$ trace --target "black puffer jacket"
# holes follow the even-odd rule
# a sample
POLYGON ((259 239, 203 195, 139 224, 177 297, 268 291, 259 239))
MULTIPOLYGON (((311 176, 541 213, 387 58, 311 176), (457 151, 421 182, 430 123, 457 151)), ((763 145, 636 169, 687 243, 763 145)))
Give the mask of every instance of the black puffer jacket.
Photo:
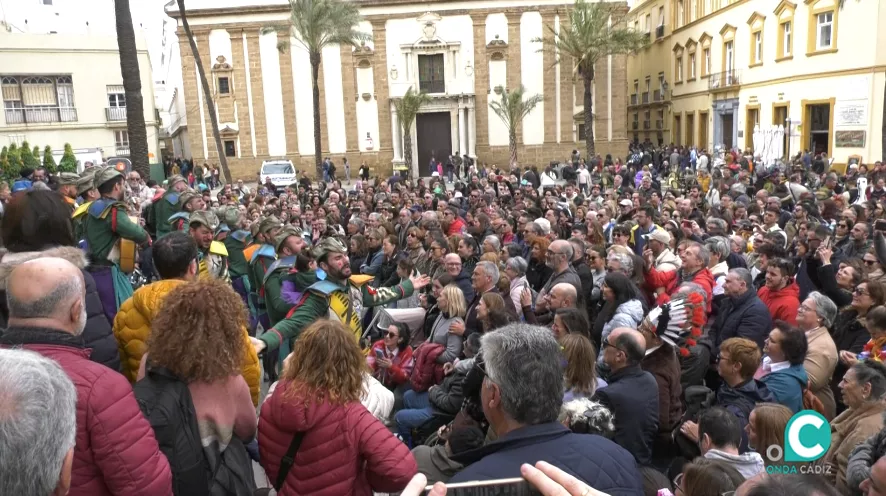
POLYGON ((0 324, 4 329, 7 325, 9 314, 6 302, 6 289, 7 281, 15 267, 25 262, 39 258, 54 257, 65 259, 81 269, 85 282, 87 322, 82 335, 86 345, 91 351, 90 360, 104 365, 116 371, 121 372, 120 356, 117 342, 113 334, 111 325, 105 316, 93 277, 84 270, 88 264, 86 256, 82 250, 76 247, 63 247, 59 246, 39 252, 21 252, 13 253, 0 248, 0 324))

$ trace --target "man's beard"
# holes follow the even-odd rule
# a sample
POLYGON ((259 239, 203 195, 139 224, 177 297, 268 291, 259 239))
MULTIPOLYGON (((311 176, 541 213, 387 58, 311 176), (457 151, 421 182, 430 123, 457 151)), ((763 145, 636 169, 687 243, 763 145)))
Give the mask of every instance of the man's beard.
POLYGON ((345 262, 340 269, 336 270, 331 267, 331 265, 327 271, 327 275, 331 278, 337 280, 343 280, 348 279, 351 275, 351 268, 349 262, 345 262))

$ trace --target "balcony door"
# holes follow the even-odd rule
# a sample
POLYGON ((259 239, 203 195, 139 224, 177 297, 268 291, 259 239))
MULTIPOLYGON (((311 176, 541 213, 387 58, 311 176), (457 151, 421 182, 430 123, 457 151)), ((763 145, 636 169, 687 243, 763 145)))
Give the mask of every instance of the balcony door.
POLYGON ((728 41, 725 45, 725 63, 726 79, 727 85, 733 84, 734 58, 734 41, 728 41))
POLYGON ((436 93, 445 93, 445 65, 444 54, 435 54, 431 55, 418 55, 419 85, 421 91, 431 94, 436 93))

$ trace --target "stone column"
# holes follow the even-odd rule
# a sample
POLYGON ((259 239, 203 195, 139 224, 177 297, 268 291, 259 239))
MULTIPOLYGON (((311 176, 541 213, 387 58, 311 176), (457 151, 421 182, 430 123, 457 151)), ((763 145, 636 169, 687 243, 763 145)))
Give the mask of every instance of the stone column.
MULTIPOLYGON (((295 100, 293 71, 292 50, 301 48, 293 46, 283 51, 279 51, 279 60, 282 100, 283 105, 284 129, 286 152, 287 157, 294 158, 293 163, 298 165, 300 153, 298 145, 296 117, 297 113, 295 100)), ((278 39, 282 34, 278 33, 278 39)))
POLYGON ((379 153, 379 158, 374 174, 390 175, 392 171, 392 162, 383 163, 382 160, 393 160, 392 123, 390 107, 386 39, 386 22, 382 20, 371 20, 374 42, 376 62, 373 67, 373 79, 379 110, 378 114, 379 122, 379 135, 377 139, 377 149, 379 153))
POLYGON ((253 98, 253 117, 255 125, 255 137, 256 151, 258 156, 268 156, 267 126, 265 114, 263 84, 259 43, 260 28, 246 30, 246 41, 249 54, 250 74, 249 73, 253 98))
MULTIPOLYGON (((191 127, 188 137, 192 158, 196 160, 207 160, 203 153, 205 136, 201 136, 199 98, 201 93, 199 89, 200 82, 195 65, 195 61, 186 36, 180 27, 177 33, 179 40, 180 53, 182 66, 182 82, 185 101, 192 103, 185 106, 186 117, 191 127)), ((195 38, 198 33, 194 33, 195 38)))
POLYGON ((477 137, 476 133, 477 125, 476 119, 477 113, 475 109, 471 109, 471 111, 468 117, 467 121, 469 140, 469 150, 467 153, 472 157, 476 157, 476 147, 477 137))
POLYGON ((359 143, 358 118, 355 98, 358 94, 354 62, 353 49, 349 46, 345 45, 341 45, 340 50, 342 65, 342 85, 343 105, 345 122, 346 146, 346 151, 351 152, 358 153, 360 148, 359 143))
MULTIPOLYGON (((543 72, 544 122, 544 144, 554 143, 557 141, 556 130, 556 108, 555 87, 556 83, 555 76, 556 72, 554 67, 555 57, 553 49, 549 51, 546 49, 542 54, 544 74, 543 72)), ((553 28, 555 19, 554 15, 555 11, 542 11, 542 24, 543 36, 547 37, 550 36, 547 27, 553 28)))
POLYGON ((489 142, 488 106, 489 82, 489 62, 487 58, 486 41, 486 21, 487 13, 472 14, 474 40, 474 77, 475 111, 473 115, 474 122, 470 156, 477 157, 477 145, 488 148, 489 142))
POLYGON ((460 156, 466 152, 467 135, 466 130, 466 125, 465 110, 463 107, 459 107, 458 112, 458 119, 459 139, 458 152, 460 156))
MULTIPOLYGON (((193 33, 203 64, 205 74, 209 84, 210 90, 214 92, 214 87, 212 69, 213 62, 211 59, 209 47, 209 30, 198 33, 193 33)), ((209 112, 205 97, 199 103, 203 108, 205 120, 204 125, 205 131, 203 139, 207 142, 207 158, 209 162, 219 163, 219 151, 213 135, 209 112)), ((218 108, 216 105, 216 116, 218 120, 218 108)), ((197 74, 197 84, 201 83, 197 74)))
MULTIPOLYGON (((522 12, 509 12, 505 12, 507 20, 508 38, 507 84, 507 90, 512 91, 518 88, 522 82, 521 43, 521 33, 520 24, 522 12)), ((516 140, 518 145, 523 144, 522 128, 522 124, 520 121, 516 127, 516 140)))
MULTIPOLYGON (((560 55, 560 111, 561 135, 560 139, 561 143, 574 143, 573 132, 573 118, 575 102, 574 97, 574 92, 579 101, 583 101, 583 85, 578 74, 573 72, 573 59, 561 52, 560 55), (575 74, 576 80, 572 81, 575 74), (577 85, 574 89, 573 84, 577 85)), ((569 28, 569 20, 567 11, 564 9, 559 12, 559 17, 560 23, 559 28, 561 31, 569 28)))

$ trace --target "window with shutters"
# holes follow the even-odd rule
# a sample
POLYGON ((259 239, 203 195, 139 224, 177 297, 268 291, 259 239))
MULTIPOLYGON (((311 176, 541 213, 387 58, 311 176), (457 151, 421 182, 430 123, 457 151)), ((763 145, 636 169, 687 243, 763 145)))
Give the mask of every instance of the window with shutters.
POLYGON ((418 55, 419 81, 420 90, 426 93, 445 93, 445 63, 443 54, 435 54, 431 55, 418 55))
POLYGON ((7 124, 47 123, 56 122, 72 122, 77 121, 77 113, 74 104, 74 95, 73 84, 71 76, 34 75, 36 76, 0 76, 0 88, 4 103, 4 110, 7 124))

